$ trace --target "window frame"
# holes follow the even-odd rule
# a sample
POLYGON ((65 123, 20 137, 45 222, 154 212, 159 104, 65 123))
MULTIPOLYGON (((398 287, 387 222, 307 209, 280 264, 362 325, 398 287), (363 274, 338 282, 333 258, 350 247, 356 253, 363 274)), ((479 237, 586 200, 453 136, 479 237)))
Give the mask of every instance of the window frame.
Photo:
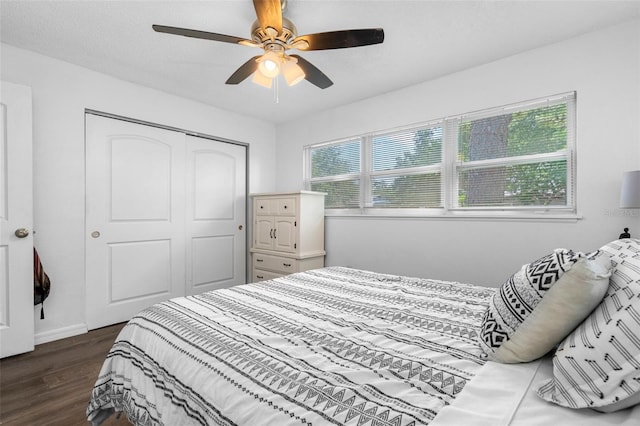
POLYGON ((497 219, 503 220, 514 219, 577 220, 581 218, 577 211, 576 192, 576 122, 577 96, 575 91, 559 94, 512 104, 391 129, 382 130, 321 143, 305 145, 303 149, 303 185, 306 190, 310 190, 313 183, 355 179, 360 181, 360 206, 356 208, 325 208, 325 215, 346 217, 353 216, 361 217, 424 218, 456 218, 497 219), (464 162, 458 159, 458 129, 461 122, 561 104, 566 103, 567 139, 565 148, 556 152, 531 154, 485 160, 477 160, 464 162), (566 159, 566 205, 532 206, 486 206, 462 207, 457 204, 459 172, 479 167, 519 165, 559 159, 566 159), (378 171, 372 171, 372 140, 376 136, 417 129, 442 127, 442 158, 440 164, 378 171), (438 170, 440 174, 442 207, 434 208, 405 208, 393 207, 377 208, 373 206, 372 179, 376 177, 393 176, 431 172, 438 170), (319 178, 310 178, 312 149, 345 143, 355 140, 360 140, 360 172, 319 178))

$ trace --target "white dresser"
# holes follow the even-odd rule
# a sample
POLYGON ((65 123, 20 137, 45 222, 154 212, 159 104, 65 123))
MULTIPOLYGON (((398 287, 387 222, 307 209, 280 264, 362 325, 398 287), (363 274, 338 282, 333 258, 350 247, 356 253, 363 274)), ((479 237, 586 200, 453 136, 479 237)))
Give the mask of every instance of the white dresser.
POLYGON ((253 202, 253 234, 251 251, 252 255, 252 282, 270 279, 297 272, 323 267, 325 254, 324 245, 324 193, 305 191, 298 192, 257 194, 251 195, 253 202))

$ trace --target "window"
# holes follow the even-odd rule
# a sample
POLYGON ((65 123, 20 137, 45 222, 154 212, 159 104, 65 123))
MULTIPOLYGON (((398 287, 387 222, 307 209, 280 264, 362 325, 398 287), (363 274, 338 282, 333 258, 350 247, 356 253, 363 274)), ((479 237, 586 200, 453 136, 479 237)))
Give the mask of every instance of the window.
POLYGON ((398 214, 449 215, 480 213, 496 215, 523 213, 575 214, 574 179, 574 150, 575 92, 518 104, 452 117, 421 125, 364 135, 350 139, 305 147, 305 188, 327 193, 326 207, 329 213, 345 213, 394 215, 398 214))

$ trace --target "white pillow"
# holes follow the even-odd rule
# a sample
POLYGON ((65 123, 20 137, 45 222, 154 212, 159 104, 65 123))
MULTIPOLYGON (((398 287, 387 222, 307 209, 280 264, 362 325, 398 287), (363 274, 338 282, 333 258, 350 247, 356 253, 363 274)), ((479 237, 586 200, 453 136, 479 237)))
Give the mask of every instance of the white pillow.
POLYGON ((503 362, 527 362, 541 357, 548 353, 581 323, 601 301, 608 287, 608 279, 610 275, 610 260, 603 264, 596 261, 581 257, 569 271, 562 275, 558 281, 551 287, 533 311, 523 322, 518 329, 495 353, 495 358, 503 362))
POLYGON ((593 260, 594 254, 586 255, 563 249, 557 249, 552 253, 528 265, 524 265, 520 271, 512 276, 493 297, 481 327, 481 345, 491 360, 506 363, 529 362, 542 356, 550 351, 579 324, 584 320, 601 301, 607 289, 610 272, 610 263, 607 259, 593 260))
POLYGON ((640 240, 625 239, 612 242, 601 249, 606 254, 610 255, 613 267, 607 293, 601 303, 585 321, 561 343, 553 358, 554 377, 538 386, 537 394, 545 400, 570 408, 584 408, 588 407, 607 412, 619 410, 640 402, 640 240))

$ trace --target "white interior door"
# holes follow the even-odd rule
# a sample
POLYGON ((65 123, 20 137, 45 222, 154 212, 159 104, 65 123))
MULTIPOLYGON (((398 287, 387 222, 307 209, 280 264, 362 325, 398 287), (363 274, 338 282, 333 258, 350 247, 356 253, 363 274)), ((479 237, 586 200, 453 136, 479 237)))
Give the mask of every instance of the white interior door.
POLYGON ((184 245, 185 225, 185 149, 184 134, 163 129, 87 114, 86 119, 86 271, 87 293, 87 324, 90 329, 128 320, 137 312, 155 303, 185 294, 185 249, 184 245))
POLYGON ((32 119, 31 88, 1 81, 0 86, 0 358, 34 350, 33 269, 33 239, 31 233, 33 220, 32 171, 32 119), (15 234, 17 229, 25 229, 28 235, 20 237, 15 234))
POLYGON ((245 255, 246 251, 246 147, 192 136, 187 136, 187 189, 186 220, 187 234, 186 238, 187 262, 187 295, 196 294, 206 291, 246 283, 245 255))

